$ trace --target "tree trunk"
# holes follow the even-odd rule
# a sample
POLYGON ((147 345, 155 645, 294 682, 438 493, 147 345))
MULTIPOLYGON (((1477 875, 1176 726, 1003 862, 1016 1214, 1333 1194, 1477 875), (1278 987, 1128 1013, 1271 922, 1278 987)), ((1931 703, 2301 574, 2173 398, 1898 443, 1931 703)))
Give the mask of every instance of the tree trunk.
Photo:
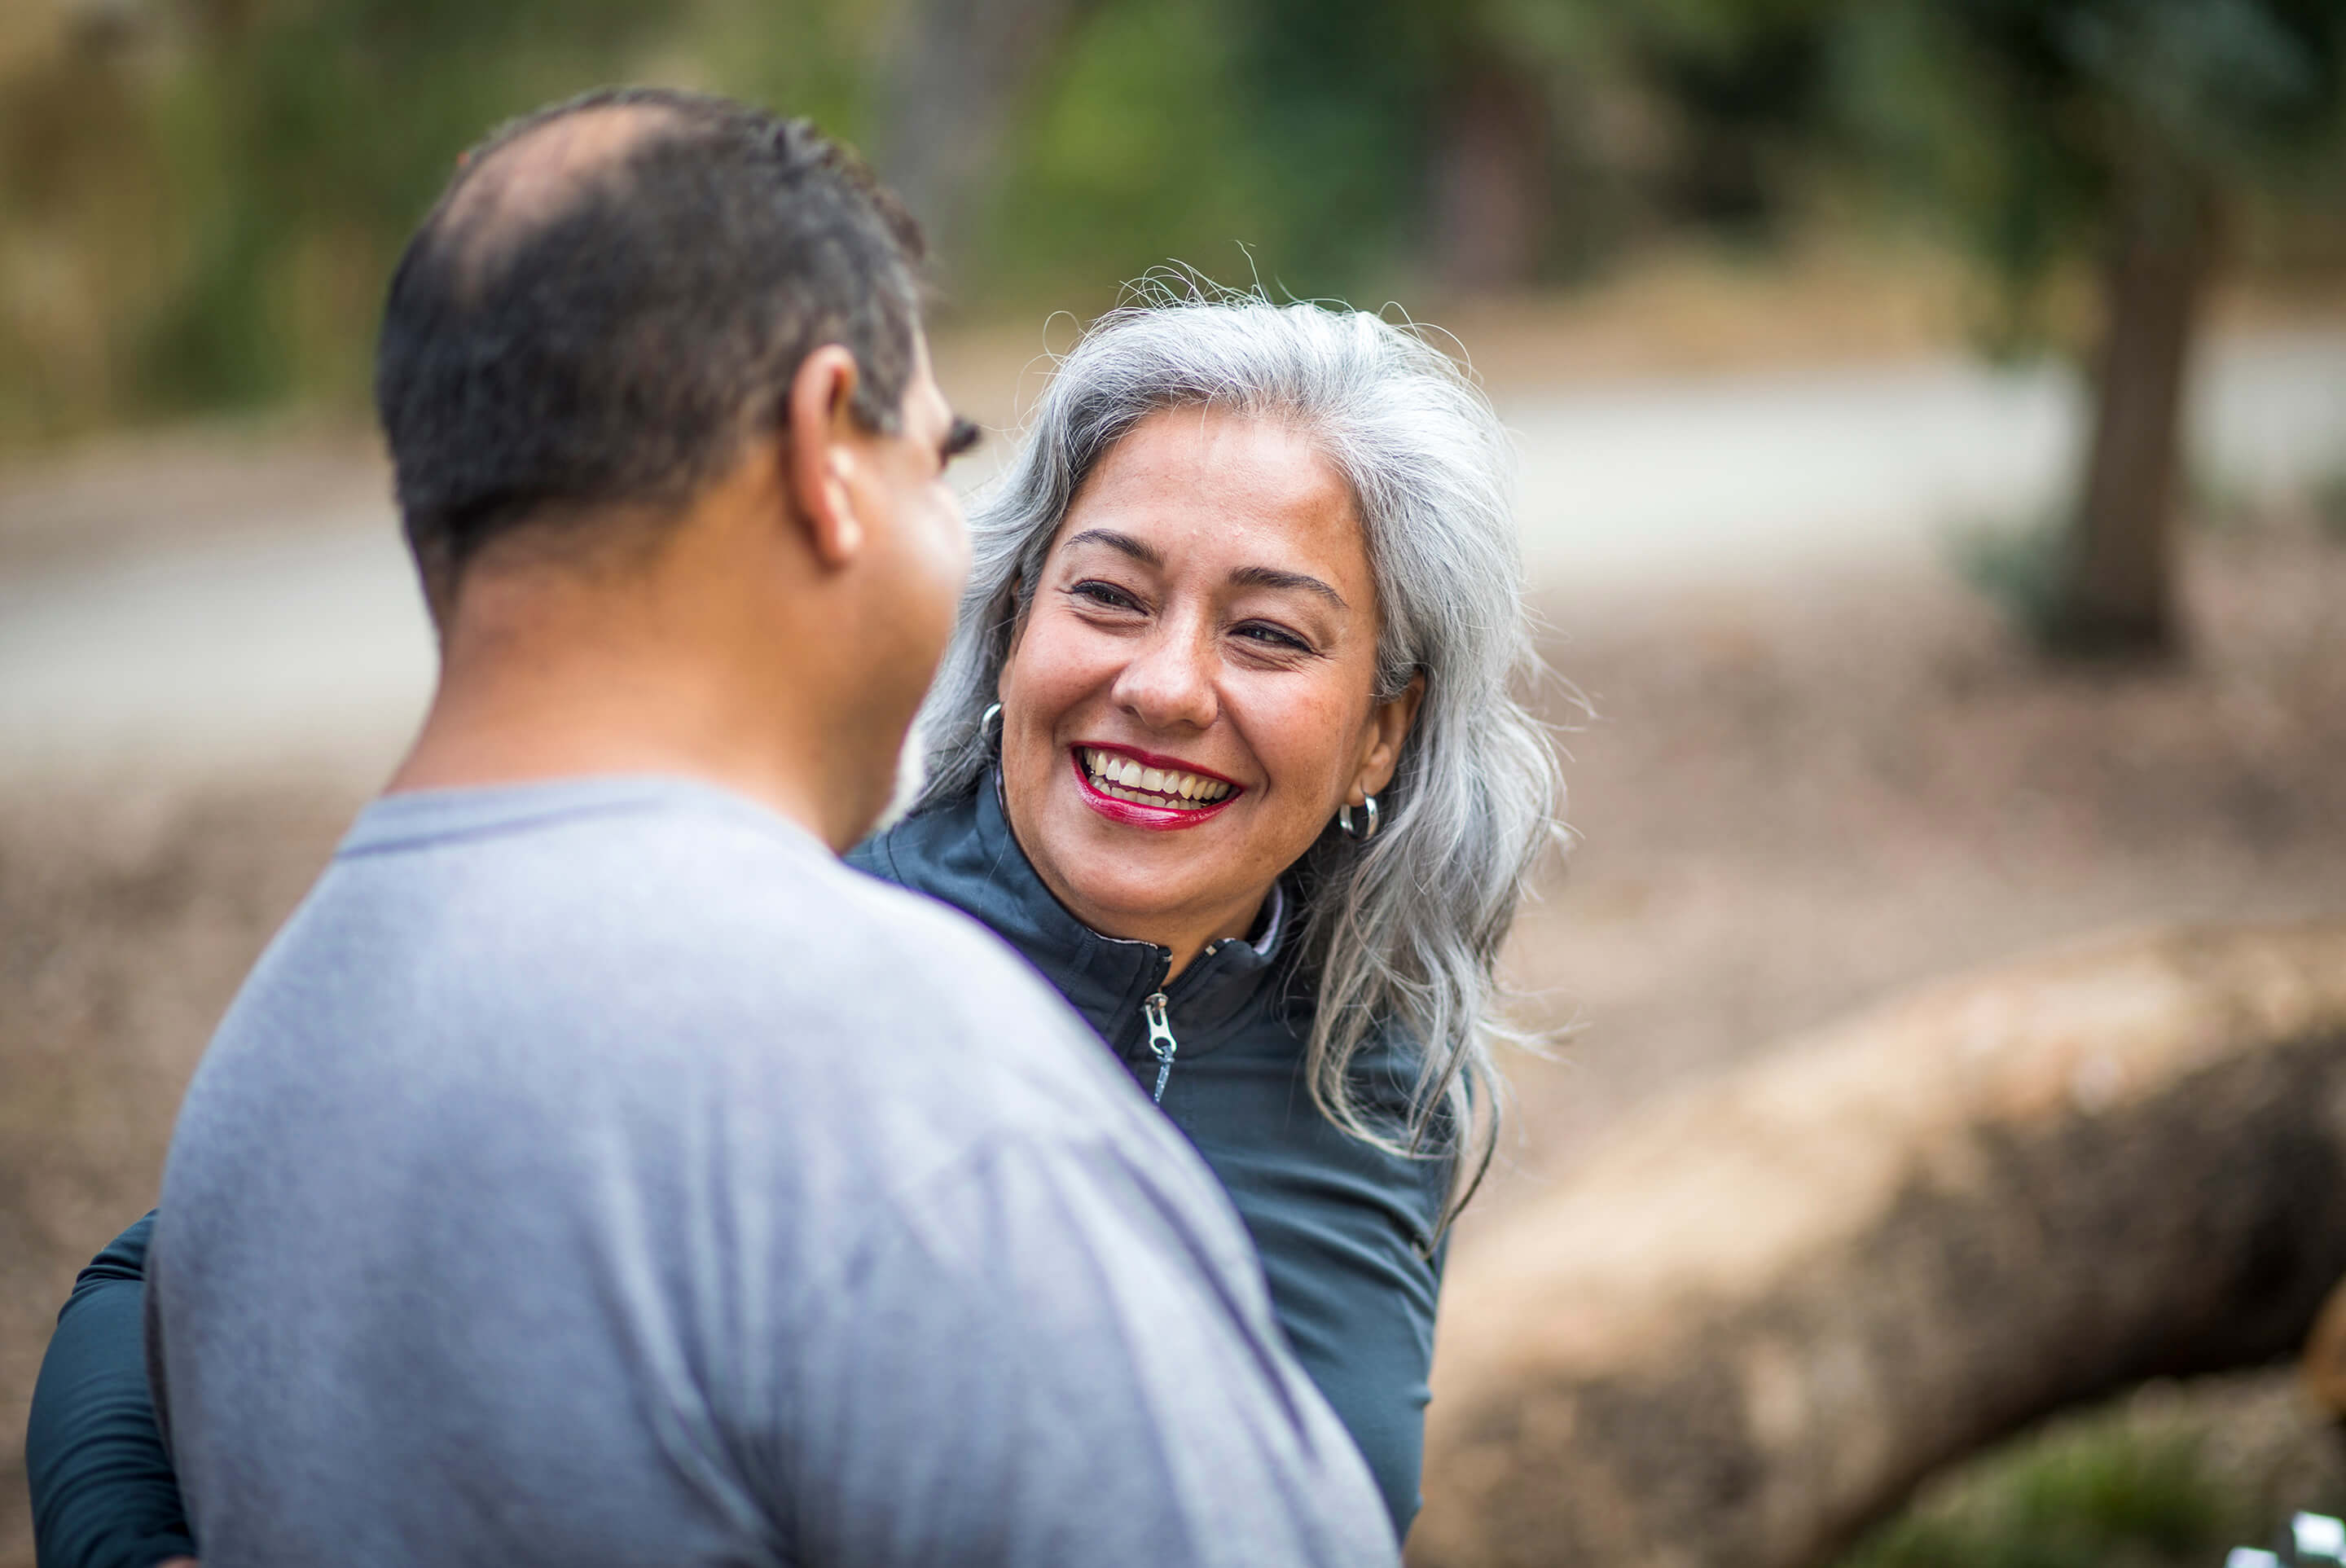
POLYGON ((2055 647, 2087 656, 2156 657, 2178 651, 2179 641, 2173 580, 2174 527, 2189 352, 2214 250, 2213 197, 2198 175, 2157 154, 2144 152, 2121 170, 2111 250, 2105 267, 2103 337, 2093 370, 2094 421, 2082 500, 2071 549, 2047 630, 2055 647))
POLYGON ((2061 954, 1935 987, 1751 1066, 1626 1128, 1553 1195, 1463 1247, 1446 1284, 1427 1435, 1426 1503, 1409 1556, 1425 1568, 1634 1564, 1640 1568, 1790 1568, 1820 1562, 1902 1502, 1919 1479, 2054 1410, 2146 1380, 2260 1363, 2293 1352, 2346 1263, 2346 920, 2292 927, 2164 933, 2061 954))
POLYGON ((949 271, 980 200, 994 185, 1004 137, 1024 93, 1098 7, 1103 0, 910 0, 882 68, 875 158, 885 178, 923 225, 942 268, 949 271))
POLYGON ((1550 208, 1548 115, 1541 85, 1501 61, 1485 58, 1462 71, 1443 117, 1433 169, 1434 250, 1438 274, 1445 284, 1464 290, 1482 291, 1526 286, 1535 277, 1550 208))

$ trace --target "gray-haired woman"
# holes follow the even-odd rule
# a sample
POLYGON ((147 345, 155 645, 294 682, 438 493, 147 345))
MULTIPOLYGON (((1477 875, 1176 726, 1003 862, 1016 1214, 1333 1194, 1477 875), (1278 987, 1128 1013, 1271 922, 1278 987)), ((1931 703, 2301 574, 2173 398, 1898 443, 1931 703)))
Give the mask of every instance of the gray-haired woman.
POLYGON ((1019 946, 1086 1014, 1215 1167, 1255 1237, 1289 1338, 1367 1455, 1401 1532, 1414 1512, 1442 1227, 1485 1160, 1494 1129, 1492 965, 1559 798, 1552 751, 1510 690, 1532 658, 1510 496, 1508 444, 1486 401, 1435 346, 1371 314, 1241 299, 1152 300, 1102 319, 1062 362, 1005 482, 973 519, 975 567, 961 627, 925 714, 927 781, 912 818, 856 851, 870 870, 959 903, 1019 946))
MULTIPOLYGON (((1493 1135, 1492 966, 1559 793, 1551 750, 1509 690, 1531 657, 1508 494, 1506 442, 1486 402, 1437 348, 1369 314, 1258 300, 1158 297, 1103 318, 1063 361, 1005 481, 973 519, 975 568, 959 633, 925 714, 927 782, 911 816, 852 851, 864 869, 963 907, 1017 948, 1086 1016, 1217 1171, 1258 1245, 1282 1327, 1375 1472, 1399 1534, 1414 1513, 1443 1227, 1485 1161, 1493 1135)), ((87 1270, 70 1310, 106 1314, 110 1330, 77 1338, 107 1363, 44 1369, 60 1389, 35 1438, 36 1491, 105 1522, 79 1540, 80 1563, 148 1563, 188 1547, 186 1524, 145 1391, 136 1298, 149 1219, 139 1222, 87 1270)))

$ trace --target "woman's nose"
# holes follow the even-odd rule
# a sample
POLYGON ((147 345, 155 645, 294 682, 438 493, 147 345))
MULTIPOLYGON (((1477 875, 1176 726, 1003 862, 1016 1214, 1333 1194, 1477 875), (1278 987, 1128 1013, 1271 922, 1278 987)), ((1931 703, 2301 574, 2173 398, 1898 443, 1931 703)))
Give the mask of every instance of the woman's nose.
POLYGON ((1149 728, 1207 728, 1218 715, 1218 697, 1213 679, 1212 649, 1205 638, 1168 627, 1151 638, 1120 673, 1113 689, 1114 698, 1149 728))

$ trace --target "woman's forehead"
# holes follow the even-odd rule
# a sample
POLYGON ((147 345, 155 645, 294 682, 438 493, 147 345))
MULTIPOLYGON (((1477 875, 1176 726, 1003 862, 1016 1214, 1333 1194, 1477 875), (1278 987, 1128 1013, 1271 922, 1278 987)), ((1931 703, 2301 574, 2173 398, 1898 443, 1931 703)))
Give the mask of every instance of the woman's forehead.
POLYGON ((1321 567, 1367 569, 1365 546, 1349 485, 1312 437, 1290 421, 1209 409, 1177 409, 1152 413, 1103 456, 1070 507, 1056 541, 1061 548, 1101 526, 1148 543, 1159 555, 1239 554, 1270 551, 1310 557, 1321 567))

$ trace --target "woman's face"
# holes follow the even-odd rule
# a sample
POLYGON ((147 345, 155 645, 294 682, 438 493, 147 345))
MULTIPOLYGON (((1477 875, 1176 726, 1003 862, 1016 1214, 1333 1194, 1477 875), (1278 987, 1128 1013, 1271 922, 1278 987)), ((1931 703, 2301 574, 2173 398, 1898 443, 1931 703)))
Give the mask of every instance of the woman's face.
POLYGON ((1210 939, 1246 934, 1275 878, 1310 847, 1339 808, 1386 787, 1423 686, 1385 705, 1372 701, 1380 610, 1362 532, 1347 486, 1309 440, 1283 423, 1191 408, 1158 412, 1142 422, 1096 466, 1058 528, 999 682, 1005 789, 1012 827, 1045 881, 1078 919, 1107 934, 1155 941, 1174 949, 1177 970, 1210 939))

